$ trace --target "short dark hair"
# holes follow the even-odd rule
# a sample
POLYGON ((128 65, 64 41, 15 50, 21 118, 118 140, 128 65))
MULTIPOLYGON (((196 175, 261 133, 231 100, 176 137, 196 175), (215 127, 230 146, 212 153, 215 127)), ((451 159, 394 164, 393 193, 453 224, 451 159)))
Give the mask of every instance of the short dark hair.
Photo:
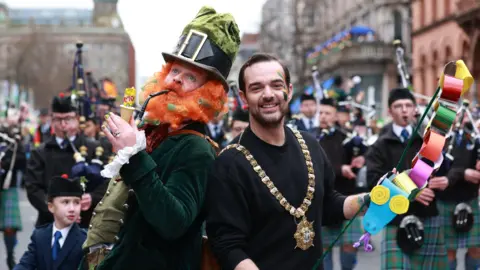
POLYGON ((273 61, 278 63, 281 65, 285 75, 285 81, 287 85, 287 88, 290 84, 290 73, 288 69, 285 64, 276 57, 272 55, 265 53, 257 53, 253 55, 242 65, 242 66, 239 73, 239 80, 238 78, 239 85, 238 83, 240 91, 245 91, 246 89, 245 81, 244 76, 245 70, 249 67, 253 66, 255 64, 263 62, 268 62, 273 61))
POLYGON ((409 89, 405 88, 395 88, 390 91, 388 99, 388 104, 389 108, 395 101, 402 99, 410 99, 416 106, 416 102, 415 98, 409 89))

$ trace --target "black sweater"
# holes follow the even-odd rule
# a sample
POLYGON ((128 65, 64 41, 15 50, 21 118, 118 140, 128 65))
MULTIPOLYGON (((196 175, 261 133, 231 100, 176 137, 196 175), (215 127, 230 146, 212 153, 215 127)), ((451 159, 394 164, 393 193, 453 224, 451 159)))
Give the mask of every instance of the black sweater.
MULTIPOLYGON (((296 243, 293 236, 296 230, 296 224, 293 217, 278 202, 263 183, 243 154, 235 149, 226 150, 216 161, 209 182, 207 197, 207 206, 208 212, 206 228, 214 252, 224 270, 234 269, 244 259, 250 258, 261 270, 272 270, 311 269, 323 252, 321 230, 322 224, 329 224, 344 220, 343 205, 345 198, 333 189, 335 177, 331 166, 319 144, 311 134, 302 133, 312 157, 316 179, 314 198, 306 214, 308 220, 314 224, 315 235, 314 246, 307 250, 295 249, 296 243)), ((256 136, 248 127, 240 143, 247 148, 289 203, 298 208, 305 197, 308 183, 307 170, 300 146, 291 130, 286 128, 286 143, 279 147, 267 144, 256 136)))

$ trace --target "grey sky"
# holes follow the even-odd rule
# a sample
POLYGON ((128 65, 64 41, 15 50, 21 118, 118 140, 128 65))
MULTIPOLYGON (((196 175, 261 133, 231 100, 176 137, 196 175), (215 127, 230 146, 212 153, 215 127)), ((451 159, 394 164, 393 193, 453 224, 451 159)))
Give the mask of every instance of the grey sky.
MULTIPOLYGON (((261 8, 265 0, 243 0, 239 1, 235 0, 119 0, 119 11, 126 28, 132 39, 136 50, 137 68, 137 75, 140 77, 149 76, 159 69, 163 63, 161 55, 161 51, 171 51, 176 44, 178 38, 183 28, 195 15, 203 5, 209 5, 215 8, 219 12, 228 12, 233 14, 242 32, 254 32, 258 31, 261 18, 261 8)), ((53 8, 58 7, 93 8, 93 0, 0 0, 6 3, 10 7, 20 7, 53 8)))

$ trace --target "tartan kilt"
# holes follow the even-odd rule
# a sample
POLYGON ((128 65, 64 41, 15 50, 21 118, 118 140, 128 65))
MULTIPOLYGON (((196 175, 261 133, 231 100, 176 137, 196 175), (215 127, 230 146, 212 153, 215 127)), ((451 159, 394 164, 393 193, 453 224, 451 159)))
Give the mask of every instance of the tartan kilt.
POLYGON ((472 228, 469 232, 465 233, 460 233, 455 231, 453 227, 452 222, 453 212, 457 204, 458 203, 437 201, 437 206, 439 211, 439 215, 442 219, 443 230, 445 237, 445 243, 447 250, 455 250, 463 248, 480 247, 480 209, 479 205, 478 198, 476 198, 466 203, 472 207, 474 219, 474 223, 472 228))
POLYGON ((424 233, 425 237, 423 246, 412 255, 404 254, 397 244, 396 239, 397 226, 388 226, 385 228, 381 245, 381 270, 399 270, 410 269, 414 270, 418 269, 427 270, 449 270, 449 265, 443 230, 441 222, 441 218, 437 216, 428 218, 422 220, 424 224, 424 233))
MULTIPOLYGON (((364 231, 362 227, 361 218, 357 217, 350 226, 340 238, 334 246, 352 245, 359 240, 362 235, 364 231)), ((348 221, 343 221, 342 226, 338 228, 336 228, 325 226, 322 227, 322 243, 324 248, 328 248, 333 242, 340 233, 341 231, 346 225, 350 221, 346 220, 348 221)))
POLYGON ((19 231, 22 230, 22 226, 20 210, 19 201, 18 189, 15 187, 9 188, 11 189, 1 191, 0 205, 0 230, 2 231, 6 229, 15 229, 19 231))

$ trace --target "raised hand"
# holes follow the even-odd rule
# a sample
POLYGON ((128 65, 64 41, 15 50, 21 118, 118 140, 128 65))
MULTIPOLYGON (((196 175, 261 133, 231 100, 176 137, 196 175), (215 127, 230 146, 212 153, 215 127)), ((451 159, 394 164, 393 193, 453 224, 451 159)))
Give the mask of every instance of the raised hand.
POLYGON ((135 145, 136 141, 136 134, 138 131, 136 126, 133 120, 129 123, 124 120, 120 117, 112 113, 105 115, 106 121, 106 125, 104 124, 102 128, 107 138, 112 144, 113 148, 117 151, 124 149, 126 147, 131 147, 135 145))

